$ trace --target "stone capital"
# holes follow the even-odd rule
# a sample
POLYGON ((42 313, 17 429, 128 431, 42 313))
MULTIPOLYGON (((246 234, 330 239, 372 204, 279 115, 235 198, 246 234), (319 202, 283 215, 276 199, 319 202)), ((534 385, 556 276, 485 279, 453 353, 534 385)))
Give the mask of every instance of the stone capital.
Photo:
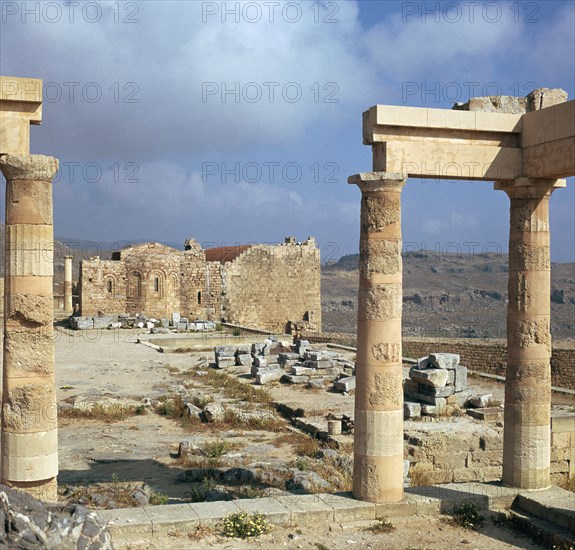
POLYGON ((0 156, 0 170, 8 181, 20 180, 41 181, 51 181, 58 170, 59 165, 58 160, 52 157, 41 155, 15 155, 10 154, 0 156))
POLYGON ((548 198, 555 189, 566 187, 566 180, 562 179, 544 179, 536 178, 523 177, 510 181, 498 181, 494 182, 494 189, 504 191, 512 199, 516 198, 523 199, 535 199, 548 198))
POLYGON ((360 173, 348 177, 348 183, 358 185, 363 193, 374 193, 386 191, 391 191, 400 192, 405 184, 408 176, 402 173, 378 172, 369 172, 365 173, 360 173))

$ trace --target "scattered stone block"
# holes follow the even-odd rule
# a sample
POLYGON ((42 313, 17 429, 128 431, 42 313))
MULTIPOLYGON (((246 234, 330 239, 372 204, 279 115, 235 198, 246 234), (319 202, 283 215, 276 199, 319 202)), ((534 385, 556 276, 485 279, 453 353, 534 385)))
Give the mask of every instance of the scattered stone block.
POLYGON ((309 376, 301 375, 288 374, 284 374, 281 379, 282 382, 285 382, 293 384, 306 384, 310 380, 309 376))
MULTIPOLYGON (((111 323, 117 322, 118 318, 114 316, 103 316, 99 317, 93 317, 93 329, 107 329, 111 323)), ((150 328, 152 327, 147 327, 150 328)))
POLYGON ((164 328, 169 328, 170 324, 169 319, 165 318, 161 318, 163 319, 160 319, 161 326, 164 328))
POLYGON ((325 389, 324 378, 318 378, 316 379, 312 379, 308 382, 307 387, 310 389, 325 389))
POLYGON ((171 316, 172 318, 172 325, 176 327, 180 321, 180 313, 176 312, 173 312, 171 316))
POLYGON ((186 403, 185 406, 185 412, 187 417, 190 418, 200 418, 201 412, 202 414, 202 409, 196 406, 191 403, 186 403))
POLYGON ((417 366, 419 369, 423 369, 429 366, 430 364, 430 362, 429 357, 423 357, 418 359, 417 360, 417 366))
POLYGON ((426 384, 418 384, 418 393, 434 397, 438 397, 445 398, 450 396, 454 394, 455 390, 454 386, 447 386, 440 388, 424 385, 426 384))
POLYGON ((270 369, 270 370, 259 372, 256 376, 255 383, 259 385, 264 385, 275 381, 279 381, 285 373, 279 369, 270 369))
POLYGON ((488 421, 498 421, 503 420, 504 410, 500 407, 490 407, 486 408, 469 409, 466 411, 467 415, 479 420, 488 421))
POLYGON ((258 342, 256 343, 252 343, 251 349, 251 353, 254 355, 260 355, 262 352, 264 345, 262 342, 258 342))
POLYGON ((180 331, 187 331, 188 329, 188 323, 186 322, 179 322, 177 325, 177 329, 180 331))
POLYGON ((485 394, 481 395, 471 396, 467 401, 468 405, 474 408, 486 408, 493 399, 493 394, 485 394))
POLYGON ((404 401, 404 421, 413 418, 417 418, 421 416, 422 411, 422 407, 420 403, 408 401, 404 401))
POLYGON ((451 353, 434 353, 429 355, 429 361, 434 367, 442 369, 446 369, 455 368, 455 366, 459 364, 460 360, 460 355, 451 353))
POLYGON ((334 384, 334 390, 342 392, 348 392, 356 389, 356 379, 354 375, 350 377, 346 377, 336 381, 334 384))
POLYGON ((460 365, 456 365, 454 371, 454 384, 456 392, 460 392, 466 390, 468 384, 467 379, 468 371, 467 367, 460 365))
POLYGON ((446 384, 448 379, 448 375, 447 371, 443 369, 433 368, 420 369, 412 367, 409 372, 409 376, 413 381, 438 388, 444 387, 446 384))
POLYGON ((225 417, 225 410, 223 406, 216 403, 210 403, 206 405, 201 414, 203 418, 206 422, 220 422, 224 421, 225 417))
POLYGON ((291 374, 298 375, 304 375, 311 374, 316 372, 315 369, 310 368, 299 365, 295 365, 291 367, 291 374))
POLYGON ((254 364, 255 366, 260 368, 268 366, 267 365, 267 361, 265 357, 261 356, 258 356, 254 357, 254 364))
POLYGON ((240 354, 236 355, 236 364, 240 366, 251 366, 252 364, 252 358, 251 354, 247 353, 249 354, 240 354))
POLYGON ((230 357, 226 356, 224 357, 220 356, 216 356, 216 364, 219 369, 231 367, 235 365, 236 361, 235 357, 230 357))

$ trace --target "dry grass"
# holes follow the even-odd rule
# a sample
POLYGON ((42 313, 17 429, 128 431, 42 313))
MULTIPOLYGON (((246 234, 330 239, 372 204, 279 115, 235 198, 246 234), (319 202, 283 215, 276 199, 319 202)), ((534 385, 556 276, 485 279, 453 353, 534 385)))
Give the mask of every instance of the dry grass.
POLYGON ((417 464, 409 468, 409 475, 411 486, 428 486, 433 485, 434 481, 433 478, 433 474, 431 470, 423 468, 417 464))
POLYGON ((122 421, 130 417, 137 415, 139 407, 132 405, 113 404, 107 405, 100 403, 95 403, 92 407, 79 409, 65 409, 58 412, 58 419, 85 419, 110 423, 122 421))

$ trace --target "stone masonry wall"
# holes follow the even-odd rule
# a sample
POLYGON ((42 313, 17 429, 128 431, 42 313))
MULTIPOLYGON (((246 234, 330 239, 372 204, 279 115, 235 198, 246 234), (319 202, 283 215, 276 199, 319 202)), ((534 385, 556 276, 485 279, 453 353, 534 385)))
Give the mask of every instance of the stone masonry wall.
POLYGON ((97 315, 100 311, 104 313, 118 310, 118 303, 126 303, 126 271, 123 263, 107 260, 101 260, 97 257, 83 263, 84 267, 81 271, 79 285, 83 298, 82 305, 82 309, 92 315, 97 315))
MULTIPOLYGON (((427 423, 419 426, 414 422, 405 423, 404 446, 405 458, 410 461, 410 477, 414 483, 423 484, 457 482, 486 481, 495 481, 501 479, 502 471, 503 439, 503 428, 495 425, 481 422, 467 426, 463 429, 457 429, 457 419, 453 418, 454 428, 446 431, 445 423, 427 423)), ((551 449, 551 478, 553 483, 563 483, 575 475, 575 415, 552 416, 551 427, 552 438, 551 449)))
POLYGON ((308 321, 317 327, 321 327, 320 257, 313 239, 302 244, 288 243, 278 246, 255 245, 243 252, 234 260, 223 265, 222 272, 223 295, 222 300, 222 316, 227 322, 267 329, 271 331, 284 331, 288 321, 308 321))

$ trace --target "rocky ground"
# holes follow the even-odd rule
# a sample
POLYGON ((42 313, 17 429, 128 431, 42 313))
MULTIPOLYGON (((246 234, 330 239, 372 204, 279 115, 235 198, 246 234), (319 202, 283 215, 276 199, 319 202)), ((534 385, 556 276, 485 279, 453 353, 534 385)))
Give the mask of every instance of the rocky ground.
MULTIPOLYGON (((291 490, 303 492, 349 490, 351 478, 350 461, 352 437, 345 434, 337 438, 341 448, 334 452, 331 445, 321 444, 295 429, 270 406, 270 400, 306 408, 308 419, 323 421, 328 413, 353 411, 353 396, 316 390, 307 390, 277 383, 265 388, 265 393, 256 393, 248 375, 231 376, 207 367, 213 353, 163 354, 135 342, 139 335, 133 331, 70 331, 58 328, 56 347, 57 380, 60 411, 60 484, 62 502, 80 502, 94 508, 133 506, 148 502, 157 504, 274 495, 286 490, 286 481, 292 480, 291 490), (206 423, 187 415, 184 400, 201 409, 210 403, 223 404, 228 413, 221 422, 206 423), (228 473, 231 466, 243 473, 238 477, 228 473), (248 482, 244 472, 252 472, 257 479, 248 482)), ((409 521, 394 519, 396 530, 386 534, 375 534, 364 530, 365 525, 296 530, 279 528, 255 541, 243 542, 222 537, 221 533, 208 531, 190 535, 186 540, 175 538, 153 541, 146 548, 241 548, 245 547, 332 548, 443 548, 448 545, 460 548, 537 548, 529 540, 506 528, 487 523, 482 532, 468 531, 435 518, 413 518, 409 521)), ((503 398, 503 385, 473 379, 477 392, 491 392, 497 400, 503 398)), ((558 403, 571 404, 571 398, 554 398, 558 403)), ((466 418, 457 429, 465 429, 465 424, 466 418)))

